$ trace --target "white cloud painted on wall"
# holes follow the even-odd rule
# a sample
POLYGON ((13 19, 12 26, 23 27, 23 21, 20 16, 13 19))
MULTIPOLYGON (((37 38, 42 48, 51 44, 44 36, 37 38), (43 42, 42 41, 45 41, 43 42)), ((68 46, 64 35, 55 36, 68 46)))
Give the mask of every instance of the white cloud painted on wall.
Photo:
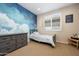
POLYGON ((2 28, 0 27, 0 34, 2 34, 5 33, 3 34, 8 33, 13 33, 24 32, 28 32, 29 30, 29 28, 27 24, 18 24, 13 20, 8 17, 7 14, 3 13, 0 13, 0 26, 4 26, 5 27, 11 28, 11 30, 9 32, 6 28, 2 28))
POLYGON ((16 23, 11 19, 9 19, 7 15, 3 13, 0 13, 0 24, 2 24, 7 25, 7 26, 12 28, 16 27, 16 23))

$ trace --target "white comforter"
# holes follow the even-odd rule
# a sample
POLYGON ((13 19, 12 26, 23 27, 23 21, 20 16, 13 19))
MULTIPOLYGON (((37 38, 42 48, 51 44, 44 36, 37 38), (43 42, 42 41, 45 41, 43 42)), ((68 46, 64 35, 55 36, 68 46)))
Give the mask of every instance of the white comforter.
POLYGON ((34 40, 41 42, 44 42, 49 43, 53 46, 55 46, 55 44, 54 44, 52 36, 48 35, 44 35, 37 33, 39 32, 35 32, 31 34, 30 37, 31 38, 34 40))

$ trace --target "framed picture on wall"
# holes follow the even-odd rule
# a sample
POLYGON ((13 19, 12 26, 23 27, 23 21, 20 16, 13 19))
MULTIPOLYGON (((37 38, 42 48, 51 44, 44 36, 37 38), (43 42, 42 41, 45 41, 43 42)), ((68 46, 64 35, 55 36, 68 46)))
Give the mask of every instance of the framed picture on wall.
POLYGON ((66 23, 73 23, 73 14, 69 14, 71 15, 66 15, 66 23))

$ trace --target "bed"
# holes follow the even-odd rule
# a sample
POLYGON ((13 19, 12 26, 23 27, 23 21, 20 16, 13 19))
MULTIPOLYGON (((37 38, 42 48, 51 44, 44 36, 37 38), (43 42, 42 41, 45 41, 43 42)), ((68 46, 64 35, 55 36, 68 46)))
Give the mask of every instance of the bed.
POLYGON ((30 35, 30 39, 40 42, 51 44, 52 47, 55 47, 56 39, 56 35, 54 34, 53 36, 40 34, 39 32, 34 32, 30 35))

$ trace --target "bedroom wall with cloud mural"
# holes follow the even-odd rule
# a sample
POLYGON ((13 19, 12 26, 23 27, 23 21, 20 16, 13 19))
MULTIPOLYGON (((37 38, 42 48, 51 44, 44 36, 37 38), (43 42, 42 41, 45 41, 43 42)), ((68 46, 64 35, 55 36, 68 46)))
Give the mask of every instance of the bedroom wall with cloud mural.
POLYGON ((7 4, 3 3, 1 4, 0 2, 0 34, 5 33, 15 33, 22 32, 26 32, 30 29, 31 30, 36 28, 37 22, 37 16, 31 12, 19 5, 15 3, 10 4, 12 3, 5 3, 7 4))

